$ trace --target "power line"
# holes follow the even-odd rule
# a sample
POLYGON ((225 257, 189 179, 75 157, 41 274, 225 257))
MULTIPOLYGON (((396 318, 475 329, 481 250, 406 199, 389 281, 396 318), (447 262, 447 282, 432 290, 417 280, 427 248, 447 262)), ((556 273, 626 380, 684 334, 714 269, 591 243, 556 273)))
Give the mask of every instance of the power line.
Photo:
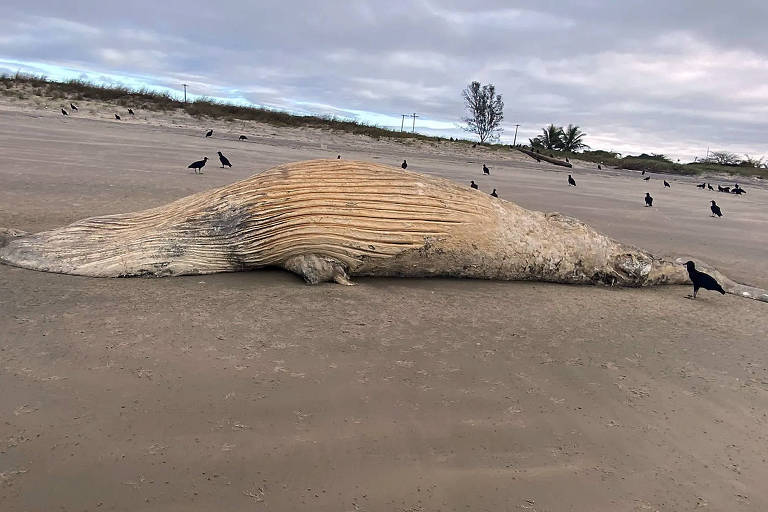
POLYGON ((414 113, 410 114, 401 114, 401 133, 404 129, 404 120, 407 116, 413 119, 412 130, 412 132, 415 132, 415 121, 417 117, 421 117, 416 114, 417 113, 414 113))

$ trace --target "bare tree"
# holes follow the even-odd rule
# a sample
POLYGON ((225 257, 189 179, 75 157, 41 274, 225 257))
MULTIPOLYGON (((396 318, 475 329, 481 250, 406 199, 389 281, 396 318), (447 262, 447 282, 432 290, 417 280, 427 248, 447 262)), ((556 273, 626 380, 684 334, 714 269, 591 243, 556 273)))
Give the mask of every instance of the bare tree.
POLYGON ((468 125, 463 129, 469 132, 477 134, 481 143, 498 140, 502 131, 501 124, 503 120, 503 110, 504 104, 501 95, 497 95, 493 84, 481 85, 478 81, 473 81, 462 92, 468 115, 461 120, 468 125))
POLYGON ((765 167, 764 157, 754 158, 747 154, 746 154, 744 159, 739 163, 740 166, 745 167, 760 168, 765 167))
POLYGON ((723 165, 737 165, 740 160, 739 155, 725 151, 714 151, 709 153, 709 161, 715 163, 723 165))

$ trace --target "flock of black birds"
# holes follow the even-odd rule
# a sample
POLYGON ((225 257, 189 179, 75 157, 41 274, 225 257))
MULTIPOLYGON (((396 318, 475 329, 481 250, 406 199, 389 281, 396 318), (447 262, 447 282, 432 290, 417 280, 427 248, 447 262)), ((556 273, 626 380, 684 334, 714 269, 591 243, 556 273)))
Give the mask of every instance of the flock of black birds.
MULTIPOLYGON (((686 266, 687 270, 694 287, 694 294, 688 298, 696 299, 699 289, 703 288, 709 290, 720 292, 722 294, 726 293, 718 282, 711 276, 696 269, 693 261, 687 261, 686 266)), ((716 189, 720 192, 740 195, 748 193, 736 183, 733 187, 723 186, 718 185, 716 189)), ((719 205, 713 200, 711 200, 710 209, 712 217, 722 217, 723 213, 719 205)), ((647 191, 644 198, 646 207, 652 207, 654 199, 647 191)), ((712 185, 708 183, 701 183, 695 187, 714 191, 712 185)), ((567 182, 569 187, 571 186, 576 187, 576 182, 572 175, 568 174, 567 182)), ((490 169, 483 163, 482 171, 484 175, 490 175, 490 169)), ((473 189, 479 190, 478 184, 472 179, 469 186, 473 189)), ((644 169, 641 174, 646 182, 650 181, 652 176, 645 176, 646 171, 644 169)), ((671 189, 671 184, 664 178, 662 187, 671 189)), ((499 197, 495 187, 490 195, 494 197, 499 197)), ((406 162, 404 161, 402 167, 406 169, 406 162)), ((598 170, 602 170, 602 166, 598 164, 598 170)))
MULTIPOLYGON (((71 112, 75 112, 79 111, 78 107, 74 103, 70 103, 71 112)), ((66 109, 62 107, 61 112, 64 117, 71 115, 66 109)), ((127 113, 131 116, 135 116, 135 113, 132 108, 128 108, 127 113)), ((119 114, 115 112, 114 117, 117 120, 122 120, 119 114)))
MULTIPOLYGON (((187 166, 187 168, 195 170, 195 174, 203 174, 202 170, 209 158, 206 156, 201 160, 196 161, 187 166)), ((226 168, 224 167, 232 168, 232 164, 229 160, 221 151, 217 151, 218 156, 221 164, 221 168, 226 168)), ((213 136, 214 130, 210 129, 204 133, 204 138, 208 138, 213 136)), ((240 135, 237 140, 241 141, 248 140, 248 137, 244 135, 240 135)), ((342 158, 339 154, 338 159, 342 158)))
MULTIPOLYGON (((482 174, 485 175, 490 175, 490 170, 485 163, 484 165, 483 163, 482 170, 482 174)), ((479 190, 479 186, 473 181, 475 180, 471 180, 470 184, 470 188, 477 190, 479 190)), ((490 196, 497 198, 499 197, 496 188, 493 188, 492 193, 491 191, 490 196)))

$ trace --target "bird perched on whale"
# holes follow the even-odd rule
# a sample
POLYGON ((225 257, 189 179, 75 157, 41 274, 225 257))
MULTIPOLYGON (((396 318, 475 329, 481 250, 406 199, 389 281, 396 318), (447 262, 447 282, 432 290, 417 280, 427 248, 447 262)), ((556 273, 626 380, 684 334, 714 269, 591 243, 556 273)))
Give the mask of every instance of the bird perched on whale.
POLYGON ((722 212, 720 208, 713 199, 711 202, 711 206, 710 208, 712 213, 712 217, 718 216, 716 217, 722 217, 722 212))
POLYGON ((202 169, 205 165, 208 159, 207 155, 203 160, 196 161, 189 165, 188 168, 190 168, 194 169, 196 174, 200 173, 201 175, 202 173, 202 169))
POLYGON ((695 299, 700 288, 702 288, 713 291, 717 291, 724 295, 726 293, 719 283, 711 276, 703 272, 696 270, 694 262, 689 260, 686 264, 689 277, 693 284, 694 290, 692 298, 695 299))
POLYGON ((228 159, 221 153, 223 152, 218 151, 217 153, 218 155, 223 168, 227 165, 230 169, 232 166, 228 159))

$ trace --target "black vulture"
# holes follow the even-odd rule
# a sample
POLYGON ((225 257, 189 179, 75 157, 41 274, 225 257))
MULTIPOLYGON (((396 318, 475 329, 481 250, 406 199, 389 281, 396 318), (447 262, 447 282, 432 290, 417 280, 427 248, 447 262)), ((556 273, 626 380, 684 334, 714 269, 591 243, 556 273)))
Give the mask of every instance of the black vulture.
POLYGON ((71 103, 70 106, 73 111, 78 111, 78 107, 75 104, 71 103))
POLYGON ((62 115, 64 116, 68 116, 68 115, 67 111, 62 108, 61 111, 62 115))
POLYGON ((130 108, 128 108, 128 111, 129 115, 133 116, 135 115, 134 111, 130 108))
POLYGON ((713 199, 711 202, 711 206, 710 208, 712 213, 712 217, 722 217, 722 213, 720 208, 713 199))
POLYGON ((117 114, 114 115, 116 120, 120 120, 121 119, 119 115, 117 114))
POLYGON ((646 207, 652 207, 653 201, 653 200, 652 196, 648 193, 646 193, 645 198, 646 207))
POLYGON ((569 186, 576 186, 576 183, 574 179, 573 179, 571 174, 569 174, 568 177, 568 182, 569 186))
POLYGON ((477 190, 479 188, 477 184, 472 180, 470 186, 472 188, 477 190))
POLYGON ((228 159, 219 151, 217 151, 223 169, 227 165, 230 169, 232 166, 228 159))
POLYGON ((201 175, 202 173, 202 169, 205 165, 208 159, 207 155, 204 159, 194 162, 187 167, 190 168, 194 169, 196 174, 200 173, 201 175))
POLYGON ((670 184, 665 180, 664 181, 663 179, 664 187, 669 188, 671 188, 670 184))
POLYGON ((494 197, 497 197, 498 199, 498 195, 495 188, 494 188, 491 194, 490 195, 494 197))
POLYGON ((483 165, 483 174, 485 175, 489 175, 490 173, 490 171, 488 167, 484 164, 483 165))
POLYGON ((240 141, 249 139, 244 135, 240 135, 239 138, 240 141))
POLYGON ((718 282, 711 276, 703 272, 697 270, 693 261, 687 261, 686 264, 687 270, 694 287, 693 299, 695 299, 699 289, 702 288, 713 291, 717 291, 724 295, 726 293, 718 282))
POLYGON ((211 137, 213 133, 213 130, 211 129, 209 129, 205 135, 206 139, 207 137, 211 137))
POLYGON ((407 169, 408 165, 405 159, 404 160, 402 164, 401 163, 401 168, 403 169, 407 169))

